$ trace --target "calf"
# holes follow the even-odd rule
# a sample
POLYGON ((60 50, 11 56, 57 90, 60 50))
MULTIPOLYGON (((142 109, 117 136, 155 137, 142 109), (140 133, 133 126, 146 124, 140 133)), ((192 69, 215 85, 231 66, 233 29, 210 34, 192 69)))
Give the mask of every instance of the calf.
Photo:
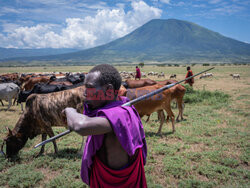
MULTIPOLYGON (((170 91, 171 93, 171 101, 174 100, 176 101, 176 105, 178 108, 178 115, 176 119, 177 123, 179 120, 180 117, 182 121, 184 119, 183 117, 184 105, 183 98, 186 92, 186 91, 185 87, 179 84, 175 85, 177 86, 172 87, 170 91)), ((159 111, 158 111, 158 119, 160 116, 160 112, 164 117, 165 120, 165 116, 163 112, 159 111)), ((166 83, 165 85, 166 85, 170 84, 175 83, 173 79, 172 81, 166 83)), ((149 118, 145 121, 148 122, 150 117, 150 116, 147 117, 149 118)), ((168 122, 169 117, 168 115, 167 120, 168 122)))
POLYGON ((5 100, 9 102, 9 104, 7 110, 9 110, 11 106, 13 97, 15 99, 16 99, 18 95, 20 88, 16 84, 12 83, 1 83, 0 86, 0 100, 5 100))
MULTIPOLYGON (((3 149, 5 143, 6 145, 6 157, 10 158, 18 154, 19 151, 23 148, 26 143, 28 139, 32 139, 38 135, 42 134, 42 141, 46 140, 47 135, 53 138, 54 134, 51 126, 62 126, 67 127, 64 114, 62 114, 62 110, 68 107, 78 108, 78 111, 83 109, 82 105, 78 105, 83 103, 85 98, 84 96, 85 86, 81 86, 76 88, 64 91, 47 94, 33 94, 29 96, 26 103, 26 107, 24 113, 20 117, 13 130, 8 129, 9 133, 5 139, 1 148, 3 149)), ((55 152, 56 154, 58 151, 55 140, 53 141, 55 152)), ((42 154, 44 151, 44 147, 43 145, 39 154, 42 154)))
MULTIPOLYGON (((166 90, 161 93, 147 99, 139 102, 134 105, 140 116, 141 117, 145 116, 146 115, 148 116, 155 112, 159 111, 159 113, 163 112, 160 110, 165 110, 170 118, 172 122, 172 128, 173 132, 175 131, 175 127, 174 125, 175 121, 173 111, 172 113, 170 102, 171 102, 171 98, 172 88, 166 90)), ((126 95, 130 100, 137 98, 162 87, 162 85, 157 84, 155 85, 149 86, 133 89, 128 89, 126 95)), ((158 134, 161 134, 162 124, 163 126, 164 119, 161 115, 160 118, 160 126, 158 130, 158 134)))

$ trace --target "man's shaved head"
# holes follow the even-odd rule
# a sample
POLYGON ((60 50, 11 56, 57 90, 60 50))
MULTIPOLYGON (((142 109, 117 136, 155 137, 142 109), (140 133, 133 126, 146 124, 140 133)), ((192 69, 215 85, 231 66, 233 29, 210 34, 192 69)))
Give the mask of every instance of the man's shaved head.
POLYGON ((114 90, 119 90, 120 86, 121 86, 121 82, 122 80, 120 75, 116 68, 115 69, 112 65, 106 64, 100 64, 91 69, 89 72, 90 73, 96 72, 100 72, 100 76, 98 80, 101 85, 112 84, 114 88, 114 90))

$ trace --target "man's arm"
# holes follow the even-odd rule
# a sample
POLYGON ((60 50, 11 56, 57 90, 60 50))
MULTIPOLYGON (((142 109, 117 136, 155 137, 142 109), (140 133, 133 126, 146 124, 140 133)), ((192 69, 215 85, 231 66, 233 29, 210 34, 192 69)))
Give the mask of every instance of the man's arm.
POLYGON ((104 134, 112 131, 112 128, 109 122, 106 118, 98 117, 89 117, 85 115, 79 113, 73 108, 65 108, 64 113, 66 114, 67 120, 67 124, 69 129, 74 131, 83 136, 90 135, 95 135, 104 134))

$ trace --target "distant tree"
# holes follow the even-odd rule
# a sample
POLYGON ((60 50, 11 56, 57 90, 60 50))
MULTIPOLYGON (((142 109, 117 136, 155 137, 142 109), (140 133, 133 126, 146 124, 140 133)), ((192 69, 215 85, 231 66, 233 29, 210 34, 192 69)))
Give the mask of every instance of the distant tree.
POLYGON ((158 67, 165 67, 166 64, 157 64, 158 67))
POLYGON ((144 63, 142 62, 140 63, 139 64, 139 65, 141 68, 144 67, 144 63))
POLYGON ((196 65, 196 63, 192 63, 191 65, 192 67, 196 65))
POLYGON ((208 63, 203 63, 203 66, 210 66, 210 64, 208 63))

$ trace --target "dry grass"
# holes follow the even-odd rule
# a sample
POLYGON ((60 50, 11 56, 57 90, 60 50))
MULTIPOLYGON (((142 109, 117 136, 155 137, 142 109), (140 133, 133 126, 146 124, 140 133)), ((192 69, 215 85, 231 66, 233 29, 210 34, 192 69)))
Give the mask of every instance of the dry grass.
MULTIPOLYGON (((163 125, 163 136, 156 135, 159 124, 157 120, 157 115, 153 114, 149 123, 145 123, 144 117, 142 121, 144 125, 148 147, 148 153, 147 164, 145 167, 148 185, 150 187, 249 187, 250 169, 249 164, 250 144, 249 146, 250 98, 250 66, 218 66, 212 71, 215 77, 203 79, 195 78, 194 90, 221 91, 230 95, 230 100, 228 104, 207 104, 206 102, 186 104, 184 112, 184 116, 187 120, 176 124, 176 132, 171 135, 171 127, 170 123, 163 125), (240 80, 234 80, 228 75, 231 73, 238 73, 242 76, 240 80)), ((81 137, 72 133, 66 137, 62 138, 57 141, 59 150, 59 156, 54 156, 52 144, 46 145, 45 155, 37 158, 34 156, 40 151, 31 148, 42 140, 40 136, 34 139, 29 141, 20 153, 21 159, 17 162, 8 162, 0 156, 0 186, 3 187, 35 187, 85 187, 80 178, 79 173, 81 158, 77 153, 81 142, 81 137), (36 173, 41 178, 37 179, 31 175, 36 173), (25 179, 21 174, 28 174, 27 176, 32 178, 25 179), (37 183, 33 184, 35 180, 37 183)), ((10 111, 6 111, 8 103, 4 102, 5 106, 0 106, 0 144, 7 133, 5 127, 13 129, 21 113, 20 106, 12 106, 10 111)), ((91 67, 60 67, 46 68, 42 67, 16 68, 0 68, 0 73, 7 72, 44 72, 49 70, 58 71, 87 72, 91 67)), ((154 71, 164 71, 166 75, 166 80, 173 73, 177 74, 177 80, 185 79, 186 67, 168 67, 146 66, 141 69, 145 72, 154 71)), ((123 70, 134 71, 135 66, 117 66, 118 70, 123 70)), ((194 73, 201 71, 208 67, 194 66, 192 69, 194 73)), ((64 131, 64 128, 54 128, 56 133, 64 131)), ((149 77, 155 80, 164 80, 156 77, 149 77)), ((174 113, 177 114, 177 109, 173 109, 174 113)))

